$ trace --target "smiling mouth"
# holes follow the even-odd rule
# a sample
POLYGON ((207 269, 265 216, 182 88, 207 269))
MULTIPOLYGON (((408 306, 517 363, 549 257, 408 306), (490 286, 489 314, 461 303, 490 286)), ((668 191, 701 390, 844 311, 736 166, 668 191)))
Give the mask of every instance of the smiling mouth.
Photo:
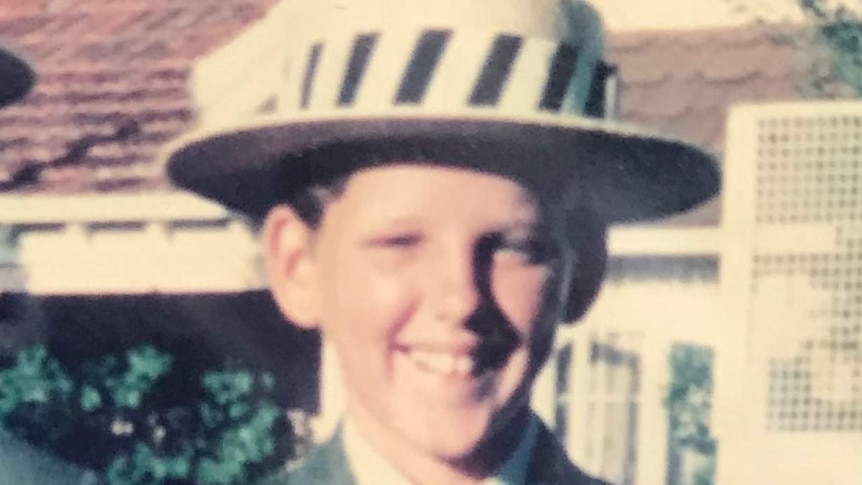
POLYGON ((461 379, 470 379, 482 376, 489 376, 503 369, 516 350, 525 344, 521 337, 498 310, 483 307, 476 311, 467 322, 467 328, 472 333, 470 337, 447 338, 426 340, 422 339, 402 341, 395 344, 395 350, 406 357, 416 368, 427 373, 440 376, 461 379))
POLYGON ((428 373, 446 377, 452 377, 465 379, 479 376, 497 371, 503 367, 518 346, 512 344, 502 345, 492 339, 470 346, 455 346, 451 347, 432 345, 396 345, 396 350, 403 355, 418 369, 428 373))
POLYGON ((448 377, 453 377, 466 378, 472 376, 476 367, 476 362, 474 357, 469 353, 426 350, 415 348, 407 348, 401 350, 413 364, 419 369, 430 373, 448 377))

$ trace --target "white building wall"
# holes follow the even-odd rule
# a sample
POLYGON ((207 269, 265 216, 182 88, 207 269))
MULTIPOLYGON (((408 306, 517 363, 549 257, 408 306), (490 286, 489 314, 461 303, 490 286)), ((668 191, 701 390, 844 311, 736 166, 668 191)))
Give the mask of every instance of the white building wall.
POLYGON ((256 238, 245 224, 219 206, 191 196, 154 194, 143 196, 108 195, 65 197, 28 196, 0 197, 0 225, 14 228, 17 260, 23 274, 23 289, 33 294, 127 294, 161 292, 214 292, 247 290, 264 286, 256 238))

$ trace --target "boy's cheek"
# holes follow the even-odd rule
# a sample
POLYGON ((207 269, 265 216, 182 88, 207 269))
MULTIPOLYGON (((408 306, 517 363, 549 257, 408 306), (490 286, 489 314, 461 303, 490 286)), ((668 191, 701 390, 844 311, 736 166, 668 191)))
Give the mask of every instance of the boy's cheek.
POLYGON ((509 274, 496 274, 493 281, 493 287, 496 303, 511 322, 520 328, 529 327, 543 311, 542 307, 550 302, 549 292, 558 291, 549 280, 549 272, 536 269, 515 277, 509 274))
POLYGON ((399 278, 381 276, 374 271, 349 266, 344 269, 352 277, 339 279, 337 284, 331 287, 335 290, 329 292, 324 303, 324 311, 327 320, 351 326, 347 331, 362 337, 377 337, 386 335, 397 329, 410 315, 411 301, 415 300, 415 292, 399 278))

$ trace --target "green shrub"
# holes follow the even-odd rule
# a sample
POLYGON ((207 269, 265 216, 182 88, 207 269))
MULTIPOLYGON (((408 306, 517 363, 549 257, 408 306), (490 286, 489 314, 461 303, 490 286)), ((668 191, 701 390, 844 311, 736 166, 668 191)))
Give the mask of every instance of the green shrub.
POLYGON ((670 354, 671 381, 665 399, 665 405, 668 410, 670 447, 669 483, 692 483, 696 485, 713 485, 715 470, 716 442, 710 430, 711 398, 713 385, 712 368, 713 357, 711 349, 685 344, 674 344, 670 354), (683 471, 678 468, 683 454, 698 456, 704 460, 692 473, 692 477, 682 477, 683 471))
POLYGON ((0 371, 0 420, 7 429, 32 443, 66 459, 103 472, 111 485, 217 485, 244 483, 272 472, 293 455, 294 436, 288 421, 272 398, 274 379, 270 374, 253 371, 234 363, 192 377, 172 375, 174 358, 150 346, 133 348, 122 355, 105 355, 73 367, 64 365, 41 346, 20 351, 15 364, 0 371), (166 383, 172 380, 193 386, 180 393, 166 383))

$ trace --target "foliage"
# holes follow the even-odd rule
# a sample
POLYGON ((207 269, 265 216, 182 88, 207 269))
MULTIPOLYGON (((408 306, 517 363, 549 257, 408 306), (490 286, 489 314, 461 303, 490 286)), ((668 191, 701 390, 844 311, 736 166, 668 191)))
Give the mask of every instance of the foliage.
POLYGON ((712 376, 711 372, 712 356, 707 350, 693 346, 677 345, 671 350, 671 367, 673 376, 666 400, 666 405, 672 418, 672 439, 680 446, 694 449, 702 453, 711 453, 715 446, 709 434, 710 398, 712 390, 712 376))
POLYGON ((713 455, 706 465, 698 469, 694 474, 692 481, 693 485, 714 485, 715 469, 715 460, 713 455))
POLYGON ((711 410, 712 378, 712 354, 709 349, 688 345, 674 345, 671 350, 670 361, 672 376, 671 383, 667 392, 665 403, 670 417, 669 430, 672 450, 680 455, 687 451, 693 452, 707 459, 705 465, 695 471, 691 482, 700 485, 712 485, 714 474, 715 441, 711 435, 709 426, 711 410))
POLYGON ((122 356, 108 355, 84 363, 74 368, 64 365, 41 346, 20 352, 14 365, 0 371, 0 421, 14 433, 67 459, 104 472, 111 485, 183 484, 220 485, 243 483, 269 473, 289 458, 293 436, 289 423, 271 398, 274 385, 274 377, 229 364, 222 368, 204 372, 195 383, 187 382, 186 400, 165 398, 174 394, 163 386, 172 378, 173 357, 148 345, 132 349, 122 356))
POLYGON ((842 81, 851 87, 857 96, 862 94, 862 23, 858 14, 848 9, 843 4, 831 5, 825 0, 797 0, 803 11, 814 27, 818 39, 827 47, 830 52, 835 75, 842 81))
MULTIPOLYGON (((827 99, 855 98, 862 94, 862 26, 859 14, 832 0, 787 0, 789 6, 794 4, 799 7, 806 21, 802 26, 773 25, 766 27, 777 44, 790 46, 796 51, 806 76, 798 86, 800 96, 804 98, 827 99)), ((754 16, 755 22, 765 27, 768 23, 756 13, 758 0, 723 0, 735 10, 749 13, 754 16)))

